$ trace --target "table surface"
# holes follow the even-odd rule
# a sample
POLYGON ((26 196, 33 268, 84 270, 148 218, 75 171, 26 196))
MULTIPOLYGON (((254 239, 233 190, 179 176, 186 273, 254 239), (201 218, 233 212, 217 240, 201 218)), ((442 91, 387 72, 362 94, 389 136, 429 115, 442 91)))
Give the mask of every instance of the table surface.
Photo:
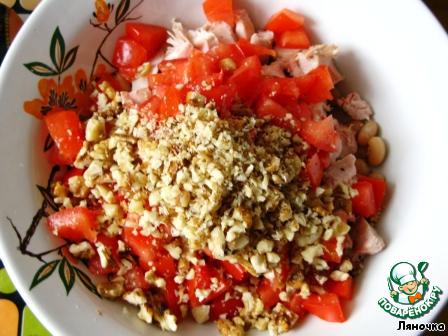
MULTIPOLYGON (((10 280, 0 259, 0 336, 50 336, 50 334, 35 317, 23 301, 10 280)), ((445 28, 448 32, 448 0, 425 0, 425 2, 445 28)), ((25 18, 35 7, 40 0, 0 0, 0 4, 3 4, 11 8, 25 18)), ((448 323, 448 304, 434 321, 448 323)), ((0 44, 5 44, 3 40, 0 44)), ((5 37, 1 36, 2 40, 5 37)))

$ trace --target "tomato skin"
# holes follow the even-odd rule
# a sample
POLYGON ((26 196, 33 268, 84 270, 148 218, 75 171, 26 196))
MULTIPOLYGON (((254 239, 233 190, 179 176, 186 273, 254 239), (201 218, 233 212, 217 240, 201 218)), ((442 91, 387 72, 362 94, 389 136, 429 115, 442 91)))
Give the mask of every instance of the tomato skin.
POLYGON ((225 315, 227 319, 234 317, 237 313, 239 308, 243 308, 244 305, 240 297, 229 298, 231 299, 225 300, 224 298, 215 300, 210 304, 210 320, 215 321, 220 319, 220 316, 225 315))
POLYGON ((178 289, 178 286, 173 279, 169 278, 171 279, 166 279, 165 292, 165 299, 167 303, 169 310, 176 316, 177 320, 177 322, 181 322, 183 318, 182 315, 179 305, 179 299, 176 293, 178 289))
POLYGON ((353 298, 353 281, 352 277, 350 277, 346 280, 342 281, 335 281, 331 279, 329 279, 325 282, 324 286, 325 288, 328 292, 336 294, 339 298, 343 299, 350 300, 353 298))
POLYGON ((288 9, 283 9, 272 16, 269 20, 265 27, 265 30, 270 30, 276 33, 282 33, 286 31, 296 30, 301 28, 304 26, 305 20, 303 16, 299 14, 288 9))
POLYGON ((375 196, 374 189, 371 183, 364 180, 365 181, 359 181, 353 184, 352 186, 358 193, 352 200, 353 211, 359 215, 368 218, 376 214, 377 212, 377 208, 375 200, 375 196))
POLYGON ((231 108, 235 99, 236 93, 236 88, 232 85, 221 85, 214 87, 210 90, 205 91, 201 92, 208 100, 214 101, 218 112, 221 118, 227 118, 231 116, 231 108))
POLYGON ((245 57, 256 56, 270 56, 275 57, 276 55, 276 51, 272 49, 264 47, 259 45, 251 44, 248 40, 244 39, 240 39, 237 43, 238 46, 240 50, 241 50, 245 57))
POLYGON ((292 78, 263 77, 260 90, 260 96, 270 98, 287 108, 291 103, 296 103, 300 96, 300 91, 295 79, 292 78))
POLYGON ((117 40, 113 54, 112 63, 119 68, 135 68, 139 66, 143 63, 148 60, 148 54, 145 48, 138 43, 131 39, 126 37, 122 37, 117 40))
POLYGON ((276 36, 275 40, 276 42, 276 46, 280 48, 304 49, 309 48, 311 44, 308 36, 304 29, 300 29, 292 31, 286 31, 276 36))
POLYGON ((210 265, 194 265, 195 275, 193 279, 187 281, 187 288, 190 300, 191 307, 195 307, 209 302, 219 297, 223 294, 229 290, 232 284, 230 280, 223 278, 225 277, 210 265), (198 299, 196 295, 196 289, 210 289, 212 284, 211 279, 216 277, 218 280, 218 285, 216 290, 211 291, 209 295, 201 300, 198 299))
POLYGON ((324 253, 322 257, 325 260, 329 262, 337 263, 337 264, 341 263, 342 259, 342 256, 338 255, 336 248, 337 248, 337 240, 335 237, 328 240, 322 240, 321 243, 323 246, 324 253))
POLYGON ((150 287, 148 282, 145 280, 145 276, 144 273, 145 273, 141 267, 135 264, 134 264, 132 268, 125 273, 124 276, 125 280, 124 285, 126 291, 131 291, 135 289, 139 288, 143 290, 147 290, 150 287))
POLYGON ((170 278, 175 276, 177 269, 177 264, 176 262, 163 247, 164 242, 160 239, 150 236, 146 237, 138 233, 135 236, 133 227, 123 227, 123 239, 134 255, 138 256, 140 265, 145 271, 150 270, 152 266, 154 266, 158 275, 166 278, 170 278))
POLYGON ((295 292, 289 299, 289 301, 284 303, 288 309, 289 309, 299 316, 299 318, 305 317, 306 313, 306 312, 303 306, 303 300, 299 294, 295 292))
POLYGON ((223 59, 227 58, 231 58, 239 68, 240 64, 241 65, 245 58, 245 56, 243 52, 237 44, 219 44, 219 45, 211 49, 208 53, 208 55, 212 57, 215 61, 217 63, 223 59))
POLYGON ((282 106, 280 104, 269 98, 263 98, 265 99, 261 99, 257 105, 256 114, 259 118, 264 118, 269 117, 277 119, 284 119, 288 113, 288 110, 287 110, 282 106))
POLYGON ((245 281, 249 276, 248 272, 244 269, 244 267, 239 264, 234 264, 228 261, 223 260, 221 263, 225 271, 234 279, 239 282, 245 281))
POLYGON ((250 106, 255 100, 258 95, 259 86, 262 77, 261 72, 261 64, 258 56, 252 56, 245 59, 242 64, 234 73, 229 79, 229 83, 235 86, 237 92, 239 96, 243 101, 246 105, 250 106))
POLYGON ((319 121, 307 120, 303 123, 300 135, 309 143, 318 149, 328 152, 334 152, 336 149, 336 143, 339 136, 335 129, 334 122, 332 116, 329 116, 323 120, 319 121))
POLYGON ((169 87, 165 89, 165 93, 161 100, 160 111, 159 115, 162 120, 169 118, 167 117, 172 117, 177 115, 179 110, 179 105, 184 102, 183 93, 179 90, 174 87, 169 87))
POLYGON ((138 43, 146 49, 147 53, 147 59, 151 58, 156 55, 158 51, 162 48, 166 41, 168 36, 166 28, 159 26, 147 24, 139 23, 132 23, 126 23, 126 35, 133 40, 138 43))
POLYGON ((108 251, 110 256, 108 260, 108 265, 104 268, 102 267, 100 258, 97 252, 88 262, 88 266, 89 270, 92 274, 100 276, 105 275, 117 273, 120 267, 119 264, 120 260, 118 252, 118 239, 115 237, 109 237, 101 233, 97 235, 96 243, 102 243, 108 251))
POLYGON ((140 110, 139 110, 143 115, 149 119, 155 117, 157 117, 160 111, 160 109, 162 101, 158 96, 154 95, 155 96, 150 97, 148 101, 144 103, 140 110))
POLYGON ((71 110, 62 110, 58 111, 52 111, 44 116, 44 121, 51 136, 55 143, 58 150, 58 159, 65 164, 70 164, 74 162, 78 153, 82 146, 84 139, 84 132, 78 116, 76 112, 71 110))
POLYGON ((347 320, 343 312, 339 299, 337 295, 332 293, 326 293, 318 295, 313 293, 307 299, 303 301, 303 306, 305 310, 314 315, 324 320, 331 322, 343 322, 347 320))
POLYGON ((263 278, 259 283, 257 288, 257 292, 263 302, 266 309, 269 309, 275 305, 279 302, 279 295, 281 291, 281 289, 279 288, 275 288, 274 284, 269 280, 265 278, 263 278))
POLYGON ((380 178, 376 178, 365 176, 358 176, 358 181, 371 183, 374 195, 376 208, 377 212, 380 211, 383 205, 384 200, 386 193, 387 185, 386 181, 380 178))
POLYGON ((299 86, 301 94, 301 98, 304 102, 309 103, 316 103, 325 101, 333 98, 331 91, 334 87, 334 84, 328 66, 324 65, 320 65, 320 66, 301 77, 296 78, 297 85, 299 86))
POLYGON ((307 175, 310 181, 312 187, 314 188, 318 187, 321 183, 323 176, 323 168, 319 156, 316 152, 307 162, 305 167, 307 175))
POLYGON ((227 23, 233 27, 235 20, 234 15, 233 4, 233 0, 205 0, 203 4, 203 9, 208 21, 211 22, 219 21, 223 21, 227 23))
POLYGON ((93 243, 96 240, 97 234, 96 230, 98 226, 98 223, 95 212, 83 207, 76 207, 74 208, 69 208, 61 210, 49 216, 47 221, 50 231, 58 237, 74 242, 80 242, 84 240, 87 240, 93 243))

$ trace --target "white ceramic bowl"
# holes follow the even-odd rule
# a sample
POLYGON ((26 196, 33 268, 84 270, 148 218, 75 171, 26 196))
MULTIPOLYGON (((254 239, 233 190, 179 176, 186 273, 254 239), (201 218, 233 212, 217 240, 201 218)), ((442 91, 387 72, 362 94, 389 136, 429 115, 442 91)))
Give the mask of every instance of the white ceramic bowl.
MULTIPOLYGON (((423 260, 430 263, 425 274, 432 284, 448 291, 448 270, 446 266, 448 225, 445 214, 448 188, 447 160, 448 124, 446 81, 448 77, 448 40, 443 30, 423 4, 416 0, 387 1, 325 0, 304 1, 284 0, 246 0, 239 3, 248 9, 259 25, 277 10, 286 6, 305 14, 317 40, 338 44, 342 52, 337 61, 349 87, 359 90, 371 103, 382 126, 382 134, 388 142, 390 154, 383 170, 391 185, 390 200, 379 229, 388 243, 387 248, 368 262, 364 272, 357 282, 356 295, 349 309, 349 320, 342 324, 332 324, 310 317, 292 333, 306 335, 393 334, 398 327, 398 320, 383 311, 377 303, 382 296, 388 296, 387 279, 391 266, 400 261, 418 262, 423 260)), ((132 314, 124 314, 120 305, 98 299, 82 285, 78 277, 68 297, 57 271, 30 292, 30 285, 37 269, 42 265, 39 261, 18 251, 18 239, 6 218, 10 217, 23 236, 42 200, 34 185, 45 184, 49 172, 41 153, 43 139, 39 135, 39 122, 23 112, 23 102, 39 96, 37 85, 42 78, 28 71, 23 64, 37 61, 52 65, 49 53, 50 40, 58 25, 65 44, 66 65, 70 63, 69 51, 75 46, 80 45, 74 63, 63 75, 62 79, 82 66, 89 72, 97 47, 106 33, 88 24, 94 9, 93 1, 45 0, 28 20, 14 42, 0 70, 1 133, 0 152, 3 159, 0 168, 2 183, 0 190, 0 254, 14 282, 27 303, 54 335, 160 335, 160 331, 135 319, 132 314)), ((145 0, 134 12, 144 22, 168 25, 171 18, 178 17, 192 27, 204 23, 200 0, 145 0)), ((57 247, 57 241, 50 238, 43 224, 37 227, 28 249, 35 252, 57 247)), ((181 335, 217 335, 216 327, 188 324, 181 327, 181 335)), ((104 54, 109 56, 114 40, 124 31, 121 24, 104 45, 104 54)), ((423 323, 432 319, 443 306, 441 301, 432 312, 413 322, 423 323)), ((45 257, 47 261, 61 259, 56 253, 45 257)), ((49 70, 35 66, 34 70, 49 74, 49 70)), ((62 43, 55 38, 56 48, 62 43)))

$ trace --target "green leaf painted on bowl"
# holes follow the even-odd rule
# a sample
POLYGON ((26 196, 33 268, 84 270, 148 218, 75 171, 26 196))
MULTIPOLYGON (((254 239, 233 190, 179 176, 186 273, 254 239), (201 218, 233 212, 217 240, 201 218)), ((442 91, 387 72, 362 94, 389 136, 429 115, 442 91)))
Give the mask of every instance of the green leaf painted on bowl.
POLYGON ((30 286, 30 290, 32 289, 43 281, 50 277, 56 268, 60 260, 55 260, 45 264, 41 267, 39 268, 34 277, 30 286))
POLYGON ((28 63, 24 64, 25 67, 34 74, 43 77, 54 76, 58 74, 56 70, 53 69, 49 66, 41 62, 30 62, 32 63, 28 63))
POLYGON ((62 66, 62 71, 60 72, 64 72, 70 68, 74 63, 76 59, 77 53, 79 46, 77 46, 73 48, 65 55, 62 66))
POLYGON ((77 267, 73 267, 76 273, 76 274, 80 280, 86 288, 97 296, 101 298, 100 294, 98 292, 96 287, 88 275, 87 275, 77 267))
POLYGON ((0 269, 0 293, 7 294, 11 294, 15 292, 17 290, 16 289, 9 276, 7 273, 5 268, 1 268, 3 269, 0 269))
POLYGON ((62 73, 62 68, 63 62, 65 55, 65 42, 63 37, 58 26, 55 30, 51 39, 50 46, 50 56, 54 66, 55 66, 58 71, 58 73, 62 73))
POLYGON ((23 311, 22 325, 22 329, 21 336, 51 336, 51 335, 47 330, 39 321, 28 307, 26 306, 23 311))
POLYGON ((67 260, 64 257, 59 265, 59 270, 58 268, 59 275, 63 283, 66 290, 66 294, 68 295, 73 287, 73 286, 75 282, 75 272, 72 266, 67 260))

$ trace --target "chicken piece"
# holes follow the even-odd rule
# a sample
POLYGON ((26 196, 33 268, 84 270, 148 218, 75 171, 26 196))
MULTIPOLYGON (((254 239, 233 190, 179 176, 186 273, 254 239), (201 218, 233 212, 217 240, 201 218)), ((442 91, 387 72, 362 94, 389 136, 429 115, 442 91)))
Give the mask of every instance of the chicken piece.
POLYGON ((337 46, 333 45, 326 45, 322 44, 313 46, 305 50, 298 52, 296 59, 303 73, 306 74, 318 67, 320 65, 326 65, 329 67, 332 78, 335 84, 343 79, 342 75, 338 72, 333 63, 333 58, 338 54, 338 50, 337 46))
POLYGON ((239 9, 235 11, 236 22, 235 27, 235 32, 237 37, 239 38, 243 38, 247 40, 249 40, 254 33, 255 35, 255 28, 253 23, 246 10, 242 9, 239 9))
POLYGON ((168 46, 165 58, 167 60, 171 60, 185 58, 189 57, 192 52, 194 47, 187 34, 181 22, 180 22, 173 18, 172 25, 172 30, 168 32, 169 38, 168 36, 167 42, 168 46))
POLYGON ((353 126, 345 126, 338 124, 336 127, 336 131, 337 131, 341 140, 341 151, 339 157, 343 157, 347 155, 356 153, 358 149, 358 147, 356 139, 356 131, 351 127, 353 126))
POLYGON ((285 77, 284 66, 282 62, 276 61, 268 65, 263 65, 261 71, 263 76, 274 77, 285 77))
POLYGON ((326 172, 326 176, 325 177, 326 181, 329 185, 333 187, 340 183, 345 183, 350 184, 356 175, 356 169, 355 164, 356 158, 353 154, 349 154, 342 159, 336 161, 330 165, 326 172))
POLYGON ((224 43, 229 44, 234 43, 236 42, 236 38, 232 28, 228 23, 221 21, 219 22, 207 23, 203 28, 209 31, 215 35, 220 43, 224 43))
POLYGON ((200 50, 204 53, 206 53, 211 49, 219 44, 219 41, 215 34, 207 30, 203 27, 200 28, 195 30, 189 30, 188 34, 192 42, 194 47, 200 50))
POLYGON ((276 48, 277 58, 275 62, 278 62, 283 68, 283 70, 288 72, 291 76, 295 77, 302 76, 303 72, 300 68, 298 63, 295 58, 296 58, 296 56, 299 51, 299 49, 292 49, 276 48))
POLYGON ((255 45, 259 45, 268 48, 272 48, 274 38, 274 34, 272 31, 266 30, 268 31, 261 31, 253 34, 250 38, 250 43, 255 45))
POLYGON ((342 99, 338 99, 338 103, 343 109, 352 119, 357 120, 368 120, 373 113, 371 108, 369 104, 364 100, 360 96, 357 92, 352 92, 342 99))
POLYGON ((384 249, 386 244, 382 238, 374 228, 362 217, 357 223, 354 228, 353 236, 354 238, 354 252, 361 254, 373 255, 378 253, 384 249))

